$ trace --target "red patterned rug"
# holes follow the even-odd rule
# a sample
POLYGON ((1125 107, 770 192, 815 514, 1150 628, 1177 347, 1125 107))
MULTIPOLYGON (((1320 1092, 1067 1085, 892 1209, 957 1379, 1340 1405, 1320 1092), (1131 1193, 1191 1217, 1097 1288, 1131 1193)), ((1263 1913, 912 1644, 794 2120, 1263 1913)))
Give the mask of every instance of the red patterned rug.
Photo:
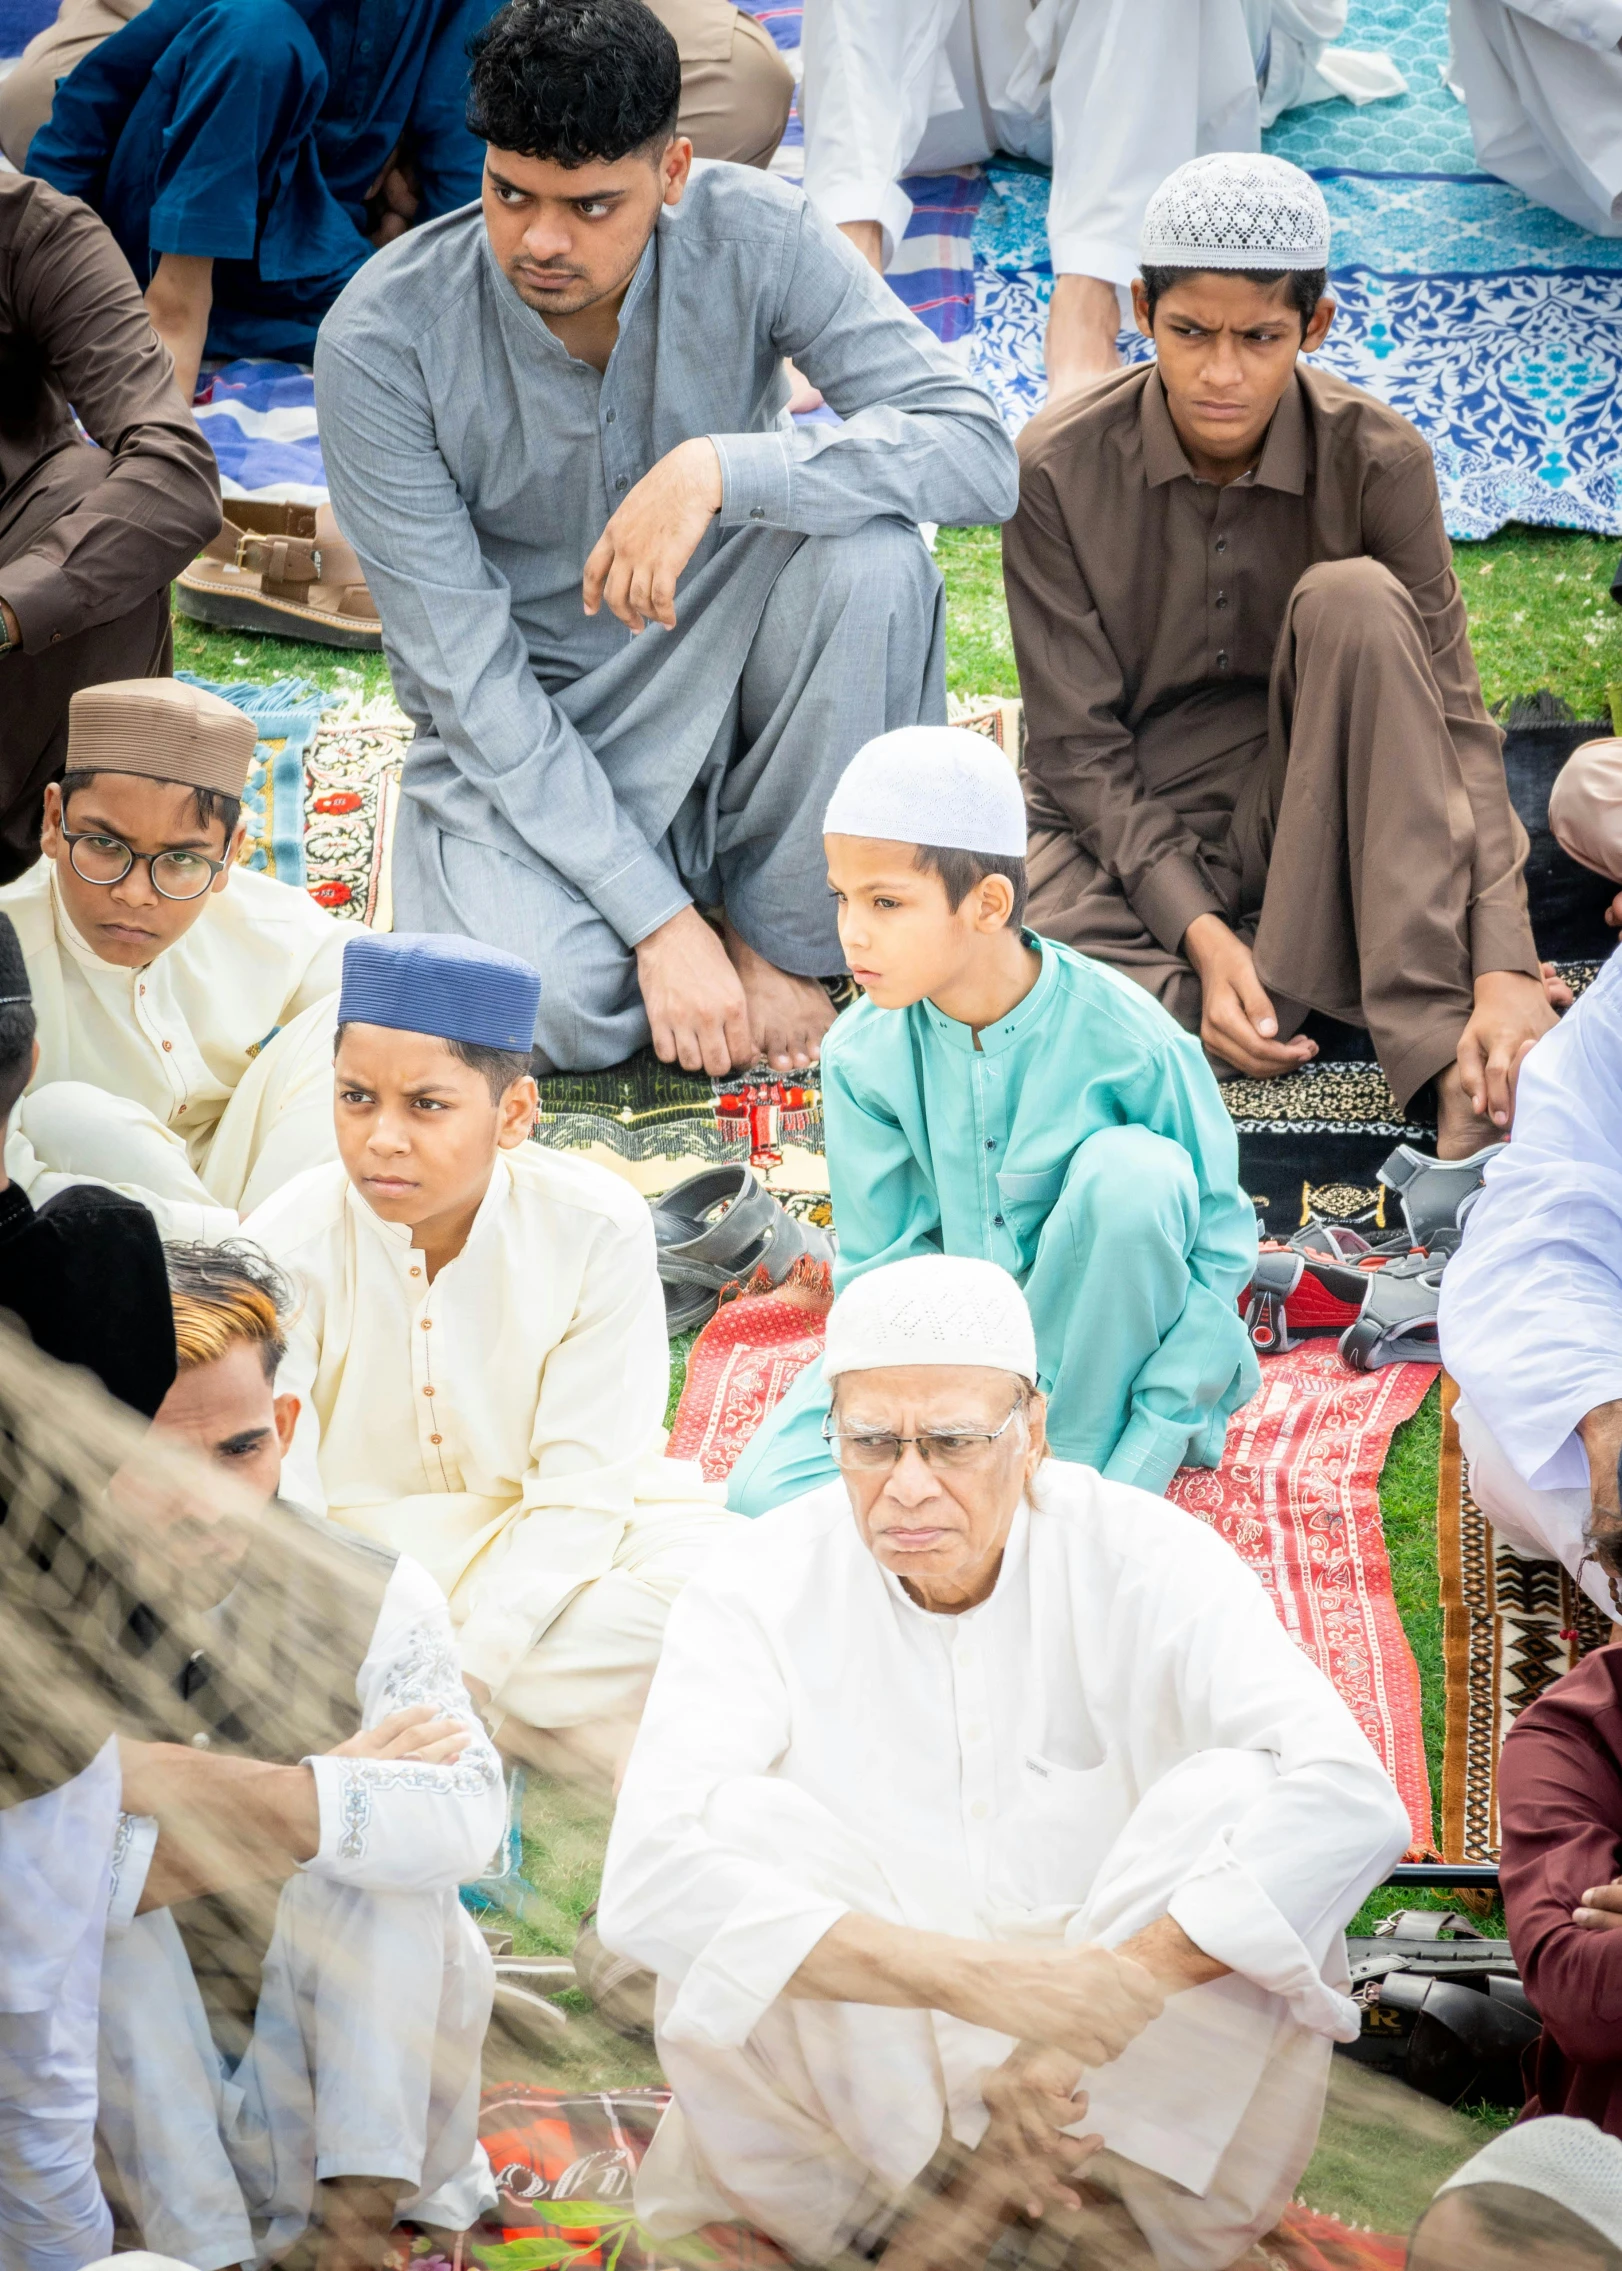
MULTIPOLYGON (((739 2224, 712 2225, 677 2242, 655 2239, 637 2221, 632 2196, 633 2178, 667 2100, 666 2091, 650 2088, 572 2093, 516 2084, 485 2091, 480 2130, 500 2192, 499 2205, 467 2241, 459 2262, 482 2271, 787 2271, 790 2261, 767 2237, 739 2224)), ((1405 2244, 1399 2239, 1355 2231, 1316 2211, 1293 2205, 1262 2244, 1267 2255, 1289 2271, 1401 2271, 1405 2244)), ((454 2271, 453 2264, 422 2238, 410 2250, 402 2238, 391 2271, 454 2271)))
POLYGON ((817 1274, 801 1274, 797 1263, 795 1275, 774 1291, 744 1294, 723 1304, 700 1332, 689 1353, 686 1378, 666 1449, 669 1457, 698 1460, 708 1481, 725 1480, 743 1449, 801 1371, 821 1355, 825 1317, 832 1298, 825 1267, 817 1274))
POLYGON ((1379 1510, 1378 1480, 1394 1429, 1416 1411, 1437 1371, 1414 1363, 1355 1374, 1342 1362, 1334 1342, 1325 1338, 1263 1361, 1262 1388, 1230 1420, 1221 1467, 1180 1469, 1167 1496, 1215 1526, 1268 1589, 1287 1631, 1332 1680, 1390 1773, 1409 1812, 1417 1852, 1432 1846, 1432 1804, 1423 1738, 1419 1676, 1396 1606, 1379 1510))

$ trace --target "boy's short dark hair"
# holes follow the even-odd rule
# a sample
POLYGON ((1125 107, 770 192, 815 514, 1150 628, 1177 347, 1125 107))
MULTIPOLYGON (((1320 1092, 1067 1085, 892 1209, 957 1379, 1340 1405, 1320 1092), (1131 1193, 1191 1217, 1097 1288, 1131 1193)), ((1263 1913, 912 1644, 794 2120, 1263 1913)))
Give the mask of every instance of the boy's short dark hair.
POLYGON ((1141 271, 1151 324, 1158 303, 1162 296, 1178 284, 1197 274, 1237 274, 1259 287, 1273 287, 1284 281, 1288 283, 1287 301, 1300 320, 1303 338, 1319 301, 1328 290, 1327 270, 1210 270, 1146 264, 1141 271))
POLYGON ((1462 2188, 1459 2194, 1484 2239, 1498 2249, 1523 2252, 1528 2265, 1543 2259, 1544 2251, 1556 2247, 1590 2261, 1597 2271, 1622 2271, 1622 2252, 1612 2247, 1604 2235, 1582 2216, 1553 2199, 1509 2181, 1471 2184, 1462 2188))
MULTIPOLYGON (((512 1083, 531 1074, 532 1059, 529 1051, 510 1051, 444 1037, 443 1044, 454 1058, 484 1078, 493 1103, 499 1103, 512 1083)), ((334 1039, 335 1059, 348 1027, 344 1023, 336 1028, 334 1039)))
MULTIPOLYGON (((194 816, 199 827, 206 828, 217 821, 222 825, 224 842, 228 846, 240 818, 241 802, 219 791, 183 783, 156 784, 189 788, 194 816)), ((94 770, 76 768, 65 773, 59 785, 64 819, 70 797, 88 786, 104 772, 113 770, 105 767, 94 770)), ((121 778, 151 779, 146 775, 120 775, 121 778)))
POLYGON ((37 1029, 36 1013, 31 1001, 0 1002, 0 1123, 8 1118, 27 1085, 32 1067, 32 1051, 37 1029))
POLYGON ((1027 862, 1023 856, 998 855, 921 844, 915 847, 914 864, 918 869, 938 875, 943 885, 949 907, 954 913, 968 895, 986 876, 1001 875, 1010 882, 1013 892, 1013 905, 1006 924, 1016 930, 1022 927, 1028 892, 1027 862))
POLYGON ((676 40, 642 0, 511 0, 469 43, 471 62, 467 120, 471 133, 497 149, 574 168, 593 161, 612 163, 635 151, 663 149, 676 129, 681 95, 681 65, 676 40))

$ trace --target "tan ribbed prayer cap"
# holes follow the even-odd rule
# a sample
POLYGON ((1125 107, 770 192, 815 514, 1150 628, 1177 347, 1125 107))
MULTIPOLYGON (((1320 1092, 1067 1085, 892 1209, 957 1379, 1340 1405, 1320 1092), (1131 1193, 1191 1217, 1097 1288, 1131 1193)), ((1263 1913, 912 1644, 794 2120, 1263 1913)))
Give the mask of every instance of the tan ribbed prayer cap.
POLYGON ((70 698, 66 770, 115 771, 211 790, 240 801, 257 736, 254 723, 245 712, 218 696, 171 679, 152 678, 104 683, 81 689, 70 698))

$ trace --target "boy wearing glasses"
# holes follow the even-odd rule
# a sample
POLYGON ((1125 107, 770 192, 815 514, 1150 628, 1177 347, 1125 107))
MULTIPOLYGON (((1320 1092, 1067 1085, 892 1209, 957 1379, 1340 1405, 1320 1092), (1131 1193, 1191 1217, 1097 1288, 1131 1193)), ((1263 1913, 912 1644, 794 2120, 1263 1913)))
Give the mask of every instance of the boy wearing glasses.
POLYGON ((251 719, 228 701, 172 680, 137 680, 83 688, 71 700, 65 778, 47 790, 40 862, 0 894, 21 941, 38 1017, 41 1061, 14 1118, 5 1161, 10 1178, 37 1200, 68 1181, 99 1180, 127 1191, 151 1207, 168 1236, 216 1237, 293 1175, 334 1155, 330 1108, 331 1039, 345 930, 300 891, 236 865, 242 842, 241 799, 256 736, 251 719))
MULTIPOLYGON (((962 728, 905 727, 866 744, 846 770, 825 814, 825 848, 843 950, 866 998, 840 1017, 824 1046, 822 1086, 840 1287, 877 1265, 938 1252, 998 1263, 1018 1279, 1032 1308, 1055 1451, 1114 1480, 1160 1493, 1181 1463, 1216 1464, 1230 1413, 1254 1391, 1259 1373, 1235 1304, 1256 1266, 1254 1209, 1239 1187, 1236 1137, 1198 1043, 1129 980, 1024 928, 1026 817, 1018 774, 993 744, 962 728)), ((833 1471, 822 1435, 828 1392, 819 1366, 805 1371, 732 1470, 728 1503, 753 1516, 828 1480, 833 1471)))

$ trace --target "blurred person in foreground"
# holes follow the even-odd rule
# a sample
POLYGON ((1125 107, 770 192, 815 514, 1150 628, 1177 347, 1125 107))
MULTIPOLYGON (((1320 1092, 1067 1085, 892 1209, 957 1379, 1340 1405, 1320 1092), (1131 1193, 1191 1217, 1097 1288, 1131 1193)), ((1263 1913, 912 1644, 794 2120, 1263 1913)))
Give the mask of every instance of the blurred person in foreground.
POLYGON ((490 1958, 456 1891, 487 1862, 504 1822, 500 1768, 462 1686, 446 1602, 419 1564, 329 1526, 276 1499, 298 1402, 274 1389, 291 1291, 261 1252, 244 1243, 169 1248, 179 1372, 157 1415, 155 1437, 186 1447, 230 1480, 236 1513, 130 1499, 188 1598, 195 1640, 178 1686, 173 1742, 126 1748, 122 1825, 101 1996, 100 2133, 141 2237, 206 2271, 280 2256, 313 2221, 319 2271, 374 2271, 397 2217, 459 2233, 495 2198, 477 2127, 480 2050, 492 2000, 490 1958))
POLYGON ((638 2177, 638 2211, 661 2236, 741 2214, 809 2263, 884 2243, 890 2267, 981 2262, 1004 2221, 1054 2214, 1063 2233, 1141 2235, 1161 2263, 1205 2271, 1232 2264, 1279 2216, 1315 2145, 1332 2041, 1356 2034, 1340 1928, 1411 1836, 1402 1804, 1341 1699, 1289 1639, 1259 1583, 1207 1526, 1146 1493, 1047 1457, 1031 1317, 1014 1279, 991 1262, 936 1256, 875 1268, 840 1293, 827 1324, 830 1430, 841 1479, 764 1516, 721 1546, 676 1603, 610 1836, 598 1918, 603 1943, 658 1973, 657 2046, 675 2097, 638 2177))
POLYGON ((694 1464, 663 1457, 670 1353, 649 1208, 620 1176, 531 1142, 538 1102, 528 1043, 543 990, 538 972, 515 956, 453 936, 356 932, 345 947, 332 1080, 339 1161, 299 1177, 252 1217, 248 1230, 296 1280, 302 1298, 277 1386, 300 1406, 288 1467, 296 1497, 349 1531, 419 1556, 448 1597, 465 1677, 503 1744, 546 1768, 611 1778, 640 1712, 671 1602, 716 1538, 738 1524, 694 1464))
MULTIPOLYGON (((1520 1973, 1544 2027, 1527 2065, 1529 2115, 1564 2113, 1590 2120, 1613 2137, 1622 2138, 1622 1643, 1594 1650, 1520 1712, 1503 1746, 1497 1773, 1502 1845, 1500 1878, 1509 1935, 1520 1973)), ((1596 1514, 1589 1535, 1595 1566, 1610 1589, 1613 1614, 1622 1622, 1622 1521, 1596 1514)))
POLYGON ((1447 2179, 1414 2229, 1409 2245, 1406 2271, 1622 2271, 1622 2144, 1585 2121, 1555 2116, 1525 2119, 1487 2145, 1447 2179))

